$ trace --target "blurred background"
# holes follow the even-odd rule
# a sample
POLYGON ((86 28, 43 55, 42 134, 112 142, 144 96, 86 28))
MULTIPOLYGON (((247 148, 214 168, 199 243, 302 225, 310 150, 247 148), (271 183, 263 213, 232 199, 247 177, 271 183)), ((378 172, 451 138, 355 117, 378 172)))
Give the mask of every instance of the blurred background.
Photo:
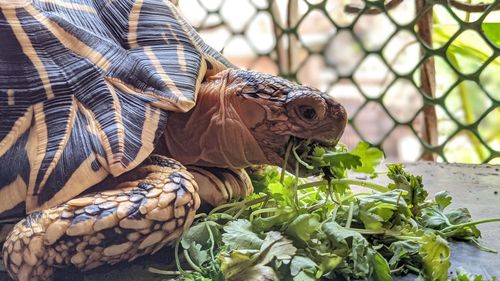
POLYGON ((207 43, 224 54, 231 61, 239 67, 275 74, 318 88, 337 98, 347 109, 351 120, 342 141, 351 148, 361 139, 383 149, 389 161, 435 160, 445 162, 484 163, 500 164, 500 1, 452 0, 393 0, 387 1, 347 0, 180 0, 179 6, 190 23, 195 26, 207 43))

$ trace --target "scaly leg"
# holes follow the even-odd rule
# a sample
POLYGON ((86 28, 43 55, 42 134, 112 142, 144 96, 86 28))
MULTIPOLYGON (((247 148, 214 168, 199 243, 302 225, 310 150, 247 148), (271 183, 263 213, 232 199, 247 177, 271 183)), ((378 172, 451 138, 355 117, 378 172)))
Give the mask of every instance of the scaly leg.
POLYGON ((218 206, 226 203, 234 199, 241 199, 249 195, 253 192, 253 187, 250 178, 244 169, 217 168, 193 166, 187 166, 188 170, 194 177, 199 187, 199 191, 198 192, 203 202, 205 202, 213 206, 218 206))
POLYGON ((136 180, 123 181, 112 189, 83 195, 59 206, 39 212, 32 213, 16 225, 9 235, 3 247, 3 255, 5 267, 14 279, 22 281, 50 280, 54 268, 72 265, 82 270, 88 270, 104 264, 112 264, 122 261, 130 261, 140 256, 153 253, 180 236, 185 229, 190 226, 200 203, 196 184, 192 175, 179 162, 160 156, 151 156, 146 162, 132 172, 136 180))

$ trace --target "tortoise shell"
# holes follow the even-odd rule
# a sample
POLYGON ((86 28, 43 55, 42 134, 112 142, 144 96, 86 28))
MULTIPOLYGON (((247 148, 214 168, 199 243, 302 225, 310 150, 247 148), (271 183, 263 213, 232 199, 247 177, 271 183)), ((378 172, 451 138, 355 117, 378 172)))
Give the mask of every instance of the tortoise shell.
POLYGON ((194 106, 198 89, 204 77, 231 66, 221 55, 203 42, 192 27, 183 19, 173 4, 166 0, 123 0, 119 1, 65 0, 0 0, 0 218, 21 208, 28 212, 53 206, 68 200, 101 181, 109 175, 117 176, 136 167, 151 153, 166 124, 168 111, 186 112, 194 106))

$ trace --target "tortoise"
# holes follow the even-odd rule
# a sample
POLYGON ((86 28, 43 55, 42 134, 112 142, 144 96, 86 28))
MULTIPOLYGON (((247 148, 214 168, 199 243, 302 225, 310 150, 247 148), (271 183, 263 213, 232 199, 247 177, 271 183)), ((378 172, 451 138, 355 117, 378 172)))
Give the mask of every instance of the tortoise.
POLYGON ((180 236, 192 223, 201 202, 214 206, 251 194, 252 186, 245 168, 258 164, 282 165, 287 145, 291 138, 308 139, 324 144, 335 144, 343 133, 347 118, 344 108, 332 98, 316 89, 300 85, 275 76, 236 68, 218 52, 206 44, 180 14, 175 5, 166 0, 125 0, 111 1, 71 0, 0 0, 0 215, 0 219, 25 215, 8 234, 2 249, 3 263, 14 280, 50 280, 55 268, 71 266, 88 271, 101 265, 133 260, 140 256, 153 253, 180 236))

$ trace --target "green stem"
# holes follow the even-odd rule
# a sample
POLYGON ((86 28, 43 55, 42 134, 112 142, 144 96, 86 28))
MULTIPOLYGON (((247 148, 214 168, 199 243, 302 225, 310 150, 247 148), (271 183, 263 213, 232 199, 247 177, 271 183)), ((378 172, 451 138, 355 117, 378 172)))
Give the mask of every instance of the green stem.
MULTIPOLYGON (((333 198, 332 194, 333 192, 333 188, 331 182, 332 181, 328 181, 327 192, 325 200, 325 204, 327 204, 328 200, 333 198)), ((339 205, 338 203, 337 205, 339 205)))
POLYGON ((235 220, 239 218, 242 213, 243 215, 243 212, 247 209, 245 208, 241 208, 233 217, 234 221, 235 220))
POLYGON ((390 270, 391 275, 392 274, 396 274, 400 272, 404 269, 405 265, 403 265, 393 270, 390 270))
POLYGON ((299 164, 297 161, 295 169, 295 182, 293 187, 294 189, 294 201, 296 209, 298 209, 299 205, 298 194, 298 190, 299 176, 298 178, 299 170, 299 164))
MULTIPOLYGON (((178 271, 170 271, 158 269, 153 267, 149 267, 148 270, 149 272, 157 274, 168 275, 172 275, 177 276, 182 275, 182 272, 178 271)), ((183 271, 186 273, 192 273, 192 271, 183 271)))
POLYGON ((498 253, 498 251, 494 249, 487 247, 479 243, 479 242, 476 238, 472 238, 468 240, 470 241, 470 242, 480 249, 484 251, 496 254, 498 253))
POLYGON ((334 201, 338 206, 339 204, 339 208, 342 204, 342 200, 343 202, 342 198, 341 198, 339 193, 335 192, 334 195, 335 193, 335 200, 332 199, 332 201, 334 201))
POLYGON ((351 202, 349 205, 349 210, 347 219, 345 227, 348 228, 350 228, 353 216, 354 206, 354 202, 351 202))
MULTIPOLYGON (((331 196, 332 191, 331 190, 331 185, 330 182, 326 191, 326 196, 323 202, 318 203, 308 208, 308 211, 311 213, 326 206, 328 203, 331 196)), ((305 194, 308 194, 308 196, 311 192, 309 192, 305 194)), ((328 213, 326 217, 330 217, 328 213)), ((338 207, 338 205, 335 205, 335 207, 338 207)), ((316 193, 316 191, 312 192, 314 193, 316 193)), ((336 214, 335 215, 336 217, 336 214)))
POLYGON ((267 200, 269 200, 270 196, 269 195, 265 195, 258 198, 253 199, 247 202, 243 201, 232 203, 225 204, 215 208, 209 213, 209 215, 213 215, 217 213, 217 211, 228 208, 227 209, 224 213, 220 214, 225 214, 231 216, 233 220, 236 220, 245 210, 251 206, 264 202, 267 200), (234 210, 235 214, 234 216, 229 215, 230 212, 231 214, 234 210))
POLYGON ((306 198, 314 194, 315 194, 319 193, 315 190, 312 191, 311 191, 304 193, 300 194, 299 199, 300 200, 304 198, 306 198))
POLYGON ((261 208, 266 208, 268 203, 269 203, 269 201, 271 197, 268 195, 267 195, 262 202, 258 202, 261 203, 262 203, 261 208))
MULTIPOLYGON (((231 208, 224 211, 223 214, 226 214, 237 213, 241 210, 246 208, 245 204, 240 204, 242 205, 235 206, 231 208)), ((234 217, 233 215, 232 217, 234 217)))
POLYGON ((264 209, 260 209, 256 210, 250 214, 249 220, 252 221, 255 216, 264 213, 274 213, 278 211, 280 209, 276 208, 266 208, 264 209))
POLYGON ((419 227, 417 222, 412 218, 410 218, 409 221, 410 224, 413 228, 418 229, 419 227))
POLYGON ((213 233, 209 225, 207 224, 205 224, 206 227, 209 234, 210 242, 210 253, 212 260, 215 260, 215 256, 214 255, 213 250, 215 243, 215 242, 214 238, 213 233))
POLYGON ((422 240, 422 237, 408 236, 402 235, 401 236, 399 232, 395 232, 387 229, 375 230, 366 229, 352 228, 346 228, 346 229, 358 232, 359 233, 365 235, 381 235, 390 236, 395 238, 399 240, 406 240, 417 241, 422 240))
POLYGON ((195 219, 206 218, 207 216, 207 214, 205 213, 198 213, 200 214, 196 214, 194 219, 197 220, 195 219))
POLYGON ((339 205, 335 205, 335 206, 332 212, 331 217, 334 222, 336 219, 337 214, 339 207, 339 205))
POLYGON ((293 153, 295 157, 296 161, 308 169, 312 170, 313 168, 314 170, 314 167, 310 165, 303 161, 297 153, 296 148, 298 147, 294 147, 292 150, 293 153))
MULTIPOLYGON (((341 184, 349 184, 363 187, 371 189, 380 192, 386 192, 390 191, 387 187, 377 184, 361 180, 349 179, 331 179, 331 183, 336 184, 334 183, 341 184)), ((303 184, 298 186, 299 191, 301 189, 329 184, 327 180, 320 180, 322 181, 317 181, 303 184)))
POLYGON ((264 202, 270 199, 270 195, 264 195, 266 196, 259 197, 247 202, 244 202, 244 204, 247 208, 248 207, 264 202))
POLYGON ((323 200, 323 201, 309 207, 307 209, 308 212, 311 213, 315 211, 324 207, 328 201, 329 200, 323 200))
POLYGON ((234 203, 229 203, 218 206, 213 209, 209 212, 209 215, 211 215, 223 209, 227 209, 238 206, 243 204, 243 202, 232 202, 234 203))
POLYGON ((359 193, 354 193, 348 196, 344 197, 343 196, 342 202, 347 201, 351 201, 349 200, 356 197, 369 196, 373 195, 372 193, 362 192, 359 193))
POLYGON ((293 139, 291 138, 289 141, 284 158, 283 165, 280 178, 280 183, 283 184, 284 182, 284 177, 285 177, 288 160, 292 147, 294 143, 293 139))
POLYGON ((405 267, 414 273, 418 275, 419 274, 421 270, 413 266, 406 264, 405 263, 405 267))
POLYGON ((218 211, 222 209, 229 208, 223 213, 229 213, 233 211, 234 210, 238 210, 233 218, 233 219, 237 219, 245 209, 249 207, 266 201, 270 199, 270 195, 265 195, 258 198, 253 199, 247 202, 243 201, 232 203, 225 204, 215 208, 208 214, 210 215, 214 214, 218 211))
POLYGON ((348 230, 350 230, 355 231, 361 234, 368 235, 383 235, 387 234, 387 230, 376 230, 364 229, 352 228, 348 228, 348 230))
POLYGON ((328 183, 328 181, 326 180, 319 180, 321 181, 316 181, 303 184, 300 185, 296 188, 299 190, 308 188, 313 187, 315 187, 323 185, 327 185, 328 183))
POLYGON ((450 226, 443 229, 440 231, 444 233, 452 230, 456 228, 460 228, 470 226, 487 223, 494 222, 500 222, 500 218, 489 218, 491 219, 487 219, 472 221, 460 224, 450 226))
POLYGON ((391 190, 386 187, 378 184, 377 184, 370 182, 360 180, 348 179, 341 179, 337 180, 332 180, 333 183, 343 183, 353 185, 355 185, 367 188, 380 192, 387 192, 391 190))
POLYGON ((197 272, 202 273, 202 269, 197 266, 192 260, 189 255, 189 252, 185 249, 183 250, 184 256, 185 258, 191 268, 197 272))
MULTIPOLYGON (((180 263, 179 254, 179 250, 180 242, 182 238, 182 236, 176 240, 174 252, 176 266, 178 270, 181 274, 181 275, 185 275, 186 273, 182 268, 181 264, 180 263)), ((186 230, 185 234, 187 232, 186 230)))
POLYGON ((331 190, 332 190, 332 181, 330 178, 328 181, 329 194, 330 198, 335 204, 335 206, 333 212, 333 216, 332 214, 333 221, 335 221, 338 213, 338 211, 341 206, 341 201, 342 201, 339 194, 336 192, 334 192, 335 196, 335 199, 333 198, 331 190))

